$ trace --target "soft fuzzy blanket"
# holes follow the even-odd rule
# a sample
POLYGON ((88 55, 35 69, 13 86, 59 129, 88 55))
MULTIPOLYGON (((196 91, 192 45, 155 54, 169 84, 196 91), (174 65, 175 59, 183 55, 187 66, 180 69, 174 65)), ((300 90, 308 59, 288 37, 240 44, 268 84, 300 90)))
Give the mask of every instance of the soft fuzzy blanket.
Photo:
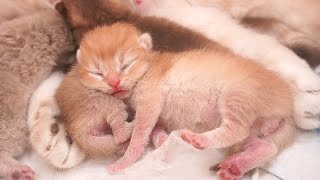
MULTIPOLYGON (((210 172, 208 168, 222 160, 223 156, 222 152, 214 149, 209 149, 201 151, 194 148, 180 139, 178 132, 173 132, 170 136, 169 140, 162 146, 156 150, 151 151, 136 164, 122 173, 115 175, 108 174, 105 166, 116 159, 112 158, 105 160, 88 160, 75 168, 61 171, 53 169, 43 162, 36 154, 31 152, 23 157, 21 161, 31 166, 36 171, 38 180, 98 180, 102 179, 123 180, 147 179, 150 180, 192 180, 196 179, 201 180, 211 180, 218 179, 214 172, 210 172)), ((293 146, 284 151, 271 163, 263 168, 254 171, 252 175, 248 175, 242 179, 249 180, 277 180, 281 179, 288 180, 320 180, 320 173, 317 172, 320 165, 319 157, 320 147, 320 132, 314 132, 305 132, 300 134, 293 146)))

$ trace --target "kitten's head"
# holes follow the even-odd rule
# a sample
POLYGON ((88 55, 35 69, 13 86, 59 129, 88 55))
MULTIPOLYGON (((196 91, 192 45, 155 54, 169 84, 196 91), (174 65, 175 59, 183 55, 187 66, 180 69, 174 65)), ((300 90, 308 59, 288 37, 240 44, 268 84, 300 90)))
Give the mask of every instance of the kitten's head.
POLYGON ((99 27, 87 33, 81 43, 80 48, 77 53, 77 58, 79 62, 80 80, 83 85, 89 88, 101 91, 113 95, 118 98, 123 99, 129 96, 138 80, 146 73, 150 65, 152 42, 150 35, 148 33, 142 34, 134 27, 128 24, 118 23, 111 26, 107 26, 99 27))

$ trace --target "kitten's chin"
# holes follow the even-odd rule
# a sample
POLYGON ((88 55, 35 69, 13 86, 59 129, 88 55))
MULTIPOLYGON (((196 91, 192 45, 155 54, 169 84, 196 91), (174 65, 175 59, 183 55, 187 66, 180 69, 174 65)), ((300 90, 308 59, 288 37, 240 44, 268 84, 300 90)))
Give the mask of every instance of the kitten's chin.
POLYGON ((122 100, 128 98, 129 96, 129 91, 125 90, 122 90, 115 92, 111 94, 113 96, 117 98, 122 100))

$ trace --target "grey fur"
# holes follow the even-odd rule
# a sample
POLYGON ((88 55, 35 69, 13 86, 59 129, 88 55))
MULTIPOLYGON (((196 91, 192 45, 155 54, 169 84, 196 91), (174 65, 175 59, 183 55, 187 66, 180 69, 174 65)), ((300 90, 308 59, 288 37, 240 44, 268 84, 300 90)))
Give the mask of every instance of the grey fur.
MULTIPOLYGON (((55 10, 49 8, 35 13, 8 21, 0 23, 0 177, 6 177, 13 178, 13 173, 20 170, 14 168, 20 165, 10 157, 17 157, 22 155, 29 146, 27 120, 26 122, 28 100, 32 93, 36 88, 44 79, 48 78, 55 66, 65 62, 69 55, 74 51, 74 47, 71 33, 63 20, 55 10), (8 168, 9 164, 13 168, 8 168)), ((23 177, 23 174, 18 175, 23 177)))

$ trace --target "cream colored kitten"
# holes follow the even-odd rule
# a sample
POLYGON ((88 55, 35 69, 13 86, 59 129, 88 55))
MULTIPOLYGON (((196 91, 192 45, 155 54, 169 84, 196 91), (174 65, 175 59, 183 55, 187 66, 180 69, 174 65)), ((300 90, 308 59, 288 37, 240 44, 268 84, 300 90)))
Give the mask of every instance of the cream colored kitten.
POLYGON ((80 61, 90 66, 96 65, 96 69, 99 73, 86 72, 81 81, 86 84, 99 85, 99 89, 120 99, 127 100, 136 111, 133 134, 128 148, 124 156, 108 168, 113 172, 117 172, 133 164, 143 154, 153 129, 157 123, 169 131, 183 129, 181 137, 187 142, 199 149, 211 147, 216 148, 232 148, 235 153, 220 164, 219 176, 225 179, 237 179, 248 171, 269 161, 275 156, 293 140, 295 129, 293 121, 293 94, 288 83, 281 79, 278 75, 247 59, 239 57, 231 53, 228 49, 218 46, 213 49, 196 50, 188 52, 176 53, 160 53, 152 52, 152 42, 149 34, 142 34, 133 26, 126 24, 115 24, 98 28, 85 35, 80 47, 79 56, 80 61))
MULTIPOLYGON (((295 119, 299 127, 306 129, 312 129, 320 127, 320 122, 317 117, 320 112, 320 79, 310 68, 303 59, 301 59, 291 51, 280 44, 269 36, 259 34, 241 26, 227 14, 215 8, 196 7, 192 7, 189 1, 181 0, 172 1, 166 0, 141 0, 140 6, 135 6, 137 9, 145 3, 148 5, 139 10, 141 14, 148 15, 153 15, 167 18, 173 21, 181 24, 194 30, 202 33, 211 39, 216 41, 230 48, 236 53, 249 58, 263 65, 269 69, 276 71, 285 79, 292 84, 295 89, 295 119)), ((205 1, 190 1, 195 4, 200 4, 205 1)))

